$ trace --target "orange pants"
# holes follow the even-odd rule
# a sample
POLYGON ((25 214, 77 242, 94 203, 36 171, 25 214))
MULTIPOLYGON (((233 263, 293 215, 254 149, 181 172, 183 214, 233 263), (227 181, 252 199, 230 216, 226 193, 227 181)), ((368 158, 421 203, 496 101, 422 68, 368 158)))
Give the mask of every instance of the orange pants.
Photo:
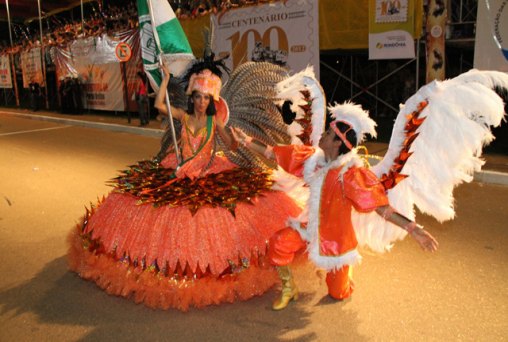
MULTIPOLYGON (((306 242, 301 237, 299 233, 291 228, 287 227, 275 233, 269 240, 268 257, 271 264, 277 266, 287 266, 294 260, 295 254, 302 250, 306 247, 306 242)), ((351 266, 346 265, 338 270, 334 270, 327 273, 326 280, 328 288, 328 294, 333 298, 341 300, 347 298, 352 294, 354 287, 353 282, 351 278, 352 270, 351 266)))
POLYGON ((327 273, 326 280, 327 285, 328 289, 328 294, 333 298, 340 300, 348 298, 352 293, 354 289, 354 284, 351 278, 352 272, 352 266, 345 265, 338 270, 334 270, 327 273))

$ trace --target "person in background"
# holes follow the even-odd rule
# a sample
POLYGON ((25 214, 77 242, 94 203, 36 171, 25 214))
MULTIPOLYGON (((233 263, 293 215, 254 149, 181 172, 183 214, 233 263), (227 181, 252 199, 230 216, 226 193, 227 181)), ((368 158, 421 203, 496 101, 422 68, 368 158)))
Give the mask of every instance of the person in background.
POLYGON ((147 82, 147 78, 144 72, 140 71, 137 74, 138 78, 138 82, 136 88, 135 97, 138 105, 138 109, 140 121, 140 126, 144 126, 148 125, 149 121, 148 99, 147 82))
POLYGON ((64 94, 65 92, 65 77, 61 76, 58 78, 59 84, 58 91, 60 103, 60 113, 66 113, 67 110, 66 105, 64 94))
POLYGON ((40 85, 32 78, 30 84, 29 82, 30 102, 31 110, 35 112, 39 109, 39 100, 41 93, 40 85))

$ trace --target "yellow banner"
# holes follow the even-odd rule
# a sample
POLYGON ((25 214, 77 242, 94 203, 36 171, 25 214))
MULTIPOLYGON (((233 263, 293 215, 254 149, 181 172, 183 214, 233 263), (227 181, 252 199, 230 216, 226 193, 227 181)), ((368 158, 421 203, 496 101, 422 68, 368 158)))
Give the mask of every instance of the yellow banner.
POLYGON ((320 46, 320 50, 349 49, 363 49, 368 47, 368 0, 319 0, 319 7, 320 46))
POLYGON ((179 19, 180 23, 186 35, 190 45, 194 54, 198 58, 202 58, 204 49, 204 42, 203 29, 206 27, 210 27, 210 14, 205 15, 194 19, 179 19))
MULTIPOLYGON (((364 49, 368 48, 369 25, 369 0, 319 0, 319 28, 320 50, 353 49, 364 49)), ((187 36, 194 53, 198 57, 202 57, 203 47, 203 38, 202 31, 204 26, 209 27, 210 23, 210 16, 206 15, 195 19, 179 20, 187 36)), ((412 33, 414 38, 420 37, 422 32, 423 0, 411 0, 412 6, 411 19, 414 25, 412 29, 412 33)))

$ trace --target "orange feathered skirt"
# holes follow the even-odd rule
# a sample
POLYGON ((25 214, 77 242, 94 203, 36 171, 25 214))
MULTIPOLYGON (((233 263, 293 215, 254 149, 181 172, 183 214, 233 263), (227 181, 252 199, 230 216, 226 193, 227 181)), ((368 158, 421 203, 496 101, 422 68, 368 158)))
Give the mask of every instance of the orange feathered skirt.
POLYGON ((137 303, 143 303, 149 307, 162 309, 175 308, 185 311, 191 306, 198 307, 247 299, 264 293, 278 281, 276 272, 266 259, 267 243, 272 234, 283 228, 288 217, 299 215, 300 209, 284 192, 262 190, 247 201, 237 202, 234 211, 225 208, 204 204, 193 213, 187 206, 142 204, 136 195, 114 192, 86 214, 83 220, 69 236, 69 266, 84 279, 93 281, 109 294, 131 298, 137 303))

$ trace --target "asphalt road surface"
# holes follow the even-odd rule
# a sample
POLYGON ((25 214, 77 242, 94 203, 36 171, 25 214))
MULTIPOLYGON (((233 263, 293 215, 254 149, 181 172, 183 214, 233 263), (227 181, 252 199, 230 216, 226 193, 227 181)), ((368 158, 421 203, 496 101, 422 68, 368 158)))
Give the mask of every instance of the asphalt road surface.
POLYGON ((158 139, 129 134, 5 116, 0 116, 0 341, 301 341, 419 341, 500 341, 508 338, 508 187, 478 183, 462 185, 455 192, 457 218, 442 225, 427 216, 418 215, 418 220, 439 240, 440 248, 435 254, 424 253, 411 238, 397 243, 391 252, 381 255, 362 250, 364 261, 355 271, 356 289, 351 299, 341 302, 332 301, 326 295, 325 280, 308 264, 296 271, 296 280, 302 293, 301 298, 279 313, 271 311, 271 304, 278 292, 275 288, 264 295, 245 302, 215 306, 183 313, 175 310, 155 311, 122 298, 108 296, 95 285, 68 271, 66 261, 66 236, 83 214, 84 207, 109 191, 105 181, 115 176, 116 171, 135 161, 153 156, 158 150, 158 139))

